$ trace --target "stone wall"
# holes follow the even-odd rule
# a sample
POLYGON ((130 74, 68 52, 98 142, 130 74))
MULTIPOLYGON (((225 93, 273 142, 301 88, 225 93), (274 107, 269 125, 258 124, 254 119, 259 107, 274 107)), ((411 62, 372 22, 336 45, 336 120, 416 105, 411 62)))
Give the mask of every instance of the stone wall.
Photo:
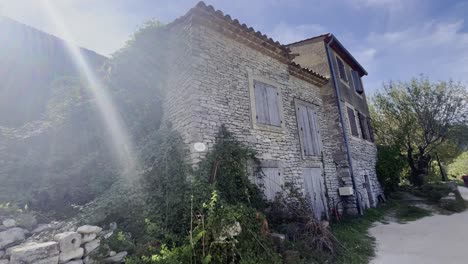
MULTIPOLYGON (((283 176, 283 180, 293 182, 302 188, 302 168, 309 167, 323 167, 325 176, 325 184, 328 196, 335 199, 328 199, 330 210, 333 201, 338 201, 337 190, 339 184, 336 174, 336 166, 333 160, 331 148, 335 147, 328 131, 327 120, 325 116, 319 87, 290 75, 288 69, 288 65, 248 47, 244 44, 201 25, 194 25, 189 29, 184 27, 184 31, 190 32, 188 41, 192 58, 185 58, 193 72, 181 75, 189 87, 185 91, 191 91, 189 95, 179 86, 169 85, 167 89, 172 91, 167 98, 167 118, 171 117, 175 128, 183 133, 186 141, 192 146, 194 142, 202 142, 210 148, 214 144, 216 135, 223 123, 240 141, 245 143, 257 151, 259 160, 278 164, 283 176), (252 125, 249 78, 267 80, 275 85, 281 92, 284 128, 279 131, 274 131, 262 129, 254 129, 252 125), (313 157, 303 158, 301 151, 295 111, 294 99, 298 99, 314 104, 318 114, 323 143, 323 157, 313 157), (189 122, 175 113, 190 111, 189 122), (179 103, 182 96, 188 104, 179 103)), ((191 147, 191 160, 195 165, 205 156, 207 152, 197 152, 191 147)), ((176 59, 175 64, 180 60, 176 59)))
POLYGON ((38 225, 33 214, 29 213, 25 214, 13 215, 10 219, 0 215, 0 264, 56 264, 60 263, 75 264, 120 263, 124 262, 127 252, 123 251, 118 253, 109 249, 105 242, 112 235, 117 225, 113 224, 109 230, 105 231, 100 227, 87 225, 76 228, 74 224, 54 222, 47 224, 40 224, 38 225))
MULTIPOLYGON (((368 117, 369 113, 365 92, 361 95, 357 94, 353 89, 344 85, 338 78, 337 82, 339 86, 342 102, 344 123, 348 132, 348 140, 352 158, 353 175, 355 176, 357 191, 359 198, 362 202, 364 207, 375 206, 377 201, 377 196, 383 193, 377 178, 375 170, 376 159, 377 152, 375 144, 363 139, 361 134, 357 137, 351 136, 346 109, 347 103, 368 117), (368 177, 372 193, 370 199, 365 184, 365 174, 368 177)), ((332 79, 329 86, 321 92, 323 102, 324 112, 328 121, 329 131, 334 147, 332 147, 333 154, 333 158, 337 165, 337 172, 341 185, 352 186, 352 181, 350 167, 347 156, 348 154, 345 146, 343 128, 340 120, 337 102, 337 97, 332 79)), ((298 54, 294 61, 306 67, 308 67, 322 74, 330 76, 330 68, 323 38, 316 39, 290 45, 292 53, 298 54)), ((349 213, 355 212, 355 196, 345 199, 345 205, 349 213)), ((334 66, 337 73, 338 71, 335 60, 332 60, 334 66)), ((336 53, 332 50, 332 56, 336 56, 336 53)), ((357 118, 356 114, 356 123, 359 127, 357 118)))

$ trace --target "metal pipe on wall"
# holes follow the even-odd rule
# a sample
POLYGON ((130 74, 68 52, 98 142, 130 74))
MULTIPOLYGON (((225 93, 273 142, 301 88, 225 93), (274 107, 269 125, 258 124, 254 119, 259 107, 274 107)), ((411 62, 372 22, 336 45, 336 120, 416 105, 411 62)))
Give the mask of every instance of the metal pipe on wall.
POLYGON ((326 48, 327 56, 330 67, 332 77, 337 97, 337 104, 338 106, 340 119, 343 130, 344 139, 345 145, 347 151, 347 155, 351 176, 353 188, 355 192, 356 202, 357 209, 359 214, 363 214, 360 202, 358 196, 358 192, 353 168, 352 159, 351 153, 348 140, 348 133, 346 127, 345 121, 343 115, 343 109, 342 105, 340 92, 337 81, 336 74, 330 49, 330 44, 335 40, 333 35, 331 35, 331 40, 326 44, 326 48))

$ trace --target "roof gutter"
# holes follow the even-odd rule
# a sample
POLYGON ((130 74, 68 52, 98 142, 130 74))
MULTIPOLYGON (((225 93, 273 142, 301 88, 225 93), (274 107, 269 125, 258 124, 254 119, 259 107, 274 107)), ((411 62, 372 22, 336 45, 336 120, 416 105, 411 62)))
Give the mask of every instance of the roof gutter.
POLYGON ((340 92, 338 85, 332 57, 330 50, 330 46, 335 39, 333 35, 331 35, 331 39, 326 45, 327 58, 329 63, 333 81, 337 97, 337 107, 338 105, 340 119, 343 130, 344 141, 346 149, 350 172, 353 188, 355 192, 356 202, 358 213, 362 215, 362 210, 358 195, 355 177, 354 178, 354 173, 351 153, 348 140, 348 132, 346 128, 345 120, 343 116, 343 109, 340 92))

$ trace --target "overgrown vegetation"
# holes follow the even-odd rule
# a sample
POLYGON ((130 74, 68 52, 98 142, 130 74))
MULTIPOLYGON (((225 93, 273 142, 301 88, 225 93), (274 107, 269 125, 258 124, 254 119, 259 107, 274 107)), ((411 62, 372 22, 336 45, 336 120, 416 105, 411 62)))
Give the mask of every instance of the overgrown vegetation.
POLYGON ((382 221, 387 212, 394 206, 390 202, 385 205, 378 208, 367 209, 363 217, 352 217, 346 218, 343 222, 331 226, 332 232, 341 245, 337 253, 337 257, 333 263, 342 264, 357 264, 368 263, 371 258, 375 256, 375 239, 369 235, 368 230, 374 222, 382 221))

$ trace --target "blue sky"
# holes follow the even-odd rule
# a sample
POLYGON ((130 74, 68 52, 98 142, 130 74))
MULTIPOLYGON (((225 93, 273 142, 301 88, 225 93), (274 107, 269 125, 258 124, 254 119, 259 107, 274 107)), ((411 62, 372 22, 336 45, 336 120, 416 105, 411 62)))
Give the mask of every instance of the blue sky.
MULTIPOLYGON (((440 0, 329 0, 207 0, 205 2, 275 39, 284 44, 328 32, 334 33, 370 74, 363 79, 366 91, 371 92, 381 87, 382 82, 390 80, 406 80, 421 73, 428 75, 432 80, 446 80, 450 78, 468 85, 468 20, 468 1, 440 0)), ((50 0, 60 12, 64 19, 66 25, 77 44, 107 55, 120 48, 134 31, 147 20, 154 19, 167 23, 182 15, 198 2, 190 0, 177 1, 171 0, 50 0)), ((0 0, 0 14, 59 36, 60 34, 41 9, 41 0, 0 0)))

